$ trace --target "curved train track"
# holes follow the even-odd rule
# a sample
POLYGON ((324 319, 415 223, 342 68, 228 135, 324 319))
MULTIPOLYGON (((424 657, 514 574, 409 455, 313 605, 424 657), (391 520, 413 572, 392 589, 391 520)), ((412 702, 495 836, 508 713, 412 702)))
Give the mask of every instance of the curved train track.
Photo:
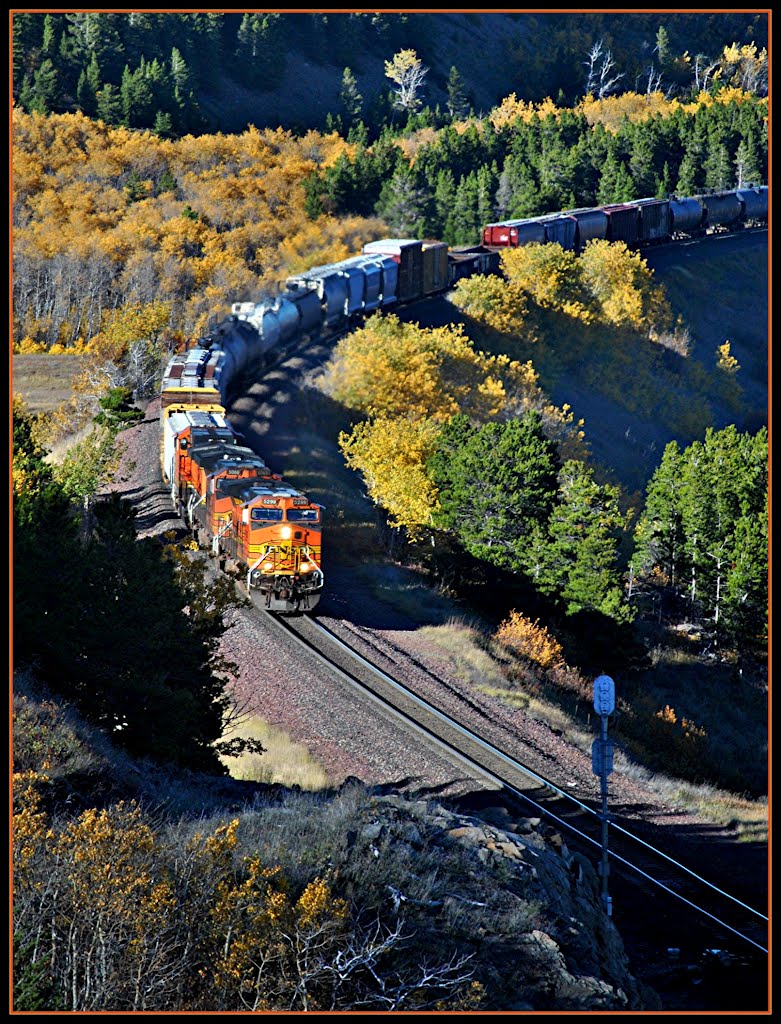
MULTIPOLYGON (((474 777, 483 779, 488 787, 501 792, 502 801, 520 816, 540 815, 560 833, 565 830, 567 847, 579 850, 594 862, 599 861, 601 821, 597 801, 573 795, 515 758, 502 746, 488 741, 364 657, 333 632, 309 616, 282 618, 259 608, 271 628, 294 636, 297 642, 330 671, 351 686, 358 687, 388 714, 396 715, 426 743, 434 746, 474 777)), ((768 917, 764 911, 756 909, 644 838, 641 820, 617 809, 609 814, 610 890, 625 894, 631 885, 641 899, 652 901, 655 917, 663 925, 670 944, 682 948, 729 947, 731 955, 754 961, 761 967, 768 951, 768 917)))

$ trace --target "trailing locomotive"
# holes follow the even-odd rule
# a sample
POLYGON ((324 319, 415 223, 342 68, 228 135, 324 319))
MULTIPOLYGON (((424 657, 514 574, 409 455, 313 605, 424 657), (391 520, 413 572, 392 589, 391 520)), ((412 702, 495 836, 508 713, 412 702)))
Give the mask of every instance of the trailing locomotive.
POLYGON ((322 507, 272 472, 252 450, 242 445, 225 412, 240 383, 305 336, 344 331, 375 311, 389 310, 444 292, 465 276, 499 273, 501 251, 507 247, 554 242, 579 253, 591 239, 619 241, 636 248, 767 223, 769 202, 767 186, 686 198, 648 199, 488 224, 483 230, 481 246, 452 249, 437 240, 383 239, 365 244, 361 254, 288 277, 285 291, 270 301, 233 303, 231 315, 193 348, 172 358, 165 370, 161 390, 161 468, 175 508, 199 542, 226 570, 236 572, 249 593, 258 592, 269 610, 290 614, 316 607, 325 581, 322 563, 322 507))

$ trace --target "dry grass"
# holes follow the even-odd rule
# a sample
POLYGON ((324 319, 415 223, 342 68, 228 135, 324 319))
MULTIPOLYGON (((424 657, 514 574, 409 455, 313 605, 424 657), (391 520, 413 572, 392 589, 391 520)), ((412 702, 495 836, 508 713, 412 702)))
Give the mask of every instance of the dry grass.
POLYGON ((441 625, 423 627, 418 631, 421 636, 445 652, 451 664, 453 674, 458 678, 487 692, 493 689, 504 691, 508 689, 506 677, 500 666, 484 647, 482 635, 475 625, 451 617, 449 621, 441 625))
POLYGON ((304 747, 295 743, 283 732, 270 725, 260 718, 254 717, 241 726, 240 732, 243 737, 259 740, 265 749, 263 754, 248 753, 236 758, 222 759, 233 778, 269 784, 278 784, 288 787, 297 786, 306 791, 314 792, 327 788, 329 781, 325 772, 304 747))
POLYGON ((617 746, 615 752, 615 767, 627 777, 640 782, 673 806, 681 807, 717 824, 734 828, 740 841, 768 842, 768 804, 766 799, 752 800, 741 795, 727 792, 706 784, 690 784, 647 769, 629 760, 617 746))
POLYGON ((20 395, 24 400, 30 413, 50 412, 63 402, 72 397, 72 380, 81 369, 82 357, 74 355, 58 355, 35 354, 31 355, 14 355, 12 369, 12 390, 15 395, 20 395))

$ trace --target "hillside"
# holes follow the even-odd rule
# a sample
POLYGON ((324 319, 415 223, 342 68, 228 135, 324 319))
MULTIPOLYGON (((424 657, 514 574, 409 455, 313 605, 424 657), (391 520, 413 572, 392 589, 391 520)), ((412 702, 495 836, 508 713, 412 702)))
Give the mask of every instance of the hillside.
POLYGON ((41 698, 29 678, 16 680, 13 760, 18 771, 45 774, 18 777, 16 831, 27 839, 15 865, 15 907, 24 926, 22 943, 15 948, 16 1011, 53 1005, 73 1011, 150 1010, 284 1010, 395 1009, 658 1009, 657 994, 632 976, 619 934, 599 906, 599 881, 587 858, 570 852, 558 833, 538 818, 512 819, 501 805, 483 808, 482 815, 440 805, 433 794, 401 795, 354 780, 317 795, 187 773, 172 778, 164 771, 121 755, 71 711, 41 698), (64 922, 71 920, 68 949, 85 951, 93 939, 103 948, 99 970, 88 956, 77 974, 64 951, 64 922), (286 953, 286 929, 294 931, 298 957, 286 953), (60 882, 44 902, 35 896, 54 877, 60 882), (265 968, 256 978, 252 962, 262 955, 265 968), (37 966, 27 960, 34 945, 38 951, 37 966), (112 943, 104 943, 102 929, 111 930, 112 943), (157 928, 166 939, 155 948, 157 928), (29 942, 37 930, 48 938, 29 942), (270 909, 262 916, 252 902, 270 909))
MULTIPOLYGON (((429 69, 422 95, 426 106, 446 108, 449 70, 455 66, 464 82, 466 96, 476 113, 487 112, 511 92, 533 101, 562 96, 571 101, 583 94, 586 77, 585 64, 590 47, 601 39, 608 41, 627 88, 646 70, 660 24, 667 25, 674 51, 718 53, 724 46, 740 38, 765 46, 766 20, 762 15, 725 15, 704 17, 670 14, 605 14, 445 13, 435 14, 409 14, 396 31, 394 48, 413 47, 429 69)), ((323 127, 327 114, 341 111, 339 95, 344 66, 350 67, 368 107, 377 103, 390 84, 384 73, 384 62, 392 57, 393 46, 379 38, 360 51, 330 46, 302 51, 295 32, 289 32, 285 69, 268 89, 252 91, 244 89, 230 77, 221 77, 218 95, 204 93, 200 98, 211 125, 222 130, 240 131, 248 124, 310 128, 323 127)), ((326 29, 322 37, 330 43, 333 33, 326 29)))
MULTIPOLYGON (((669 246, 644 254, 659 283, 663 284, 675 313, 681 316, 691 336, 690 354, 685 361, 673 352, 664 353, 665 387, 671 388, 674 399, 668 407, 672 415, 660 417, 652 380, 648 382, 649 400, 634 411, 629 411, 621 398, 622 391, 629 390, 630 382, 596 380, 597 388, 585 388, 577 373, 557 382, 550 390, 555 401, 570 403, 578 417, 584 417, 593 458, 613 472, 630 493, 642 488, 658 464, 666 444, 674 439, 684 446, 703 434, 706 425, 719 429, 734 422, 739 430, 754 432, 768 423, 768 357, 769 335, 768 306, 768 250, 766 233, 731 236, 715 236, 692 243, 669 246), (728 340, 740 366, 733 381, 716 371, 717 347, 728 340), (686 423, 683 414, 701 403, 703 420, 686 423)), ((635 378, 639 368, 635 366, 626 371, 635 378)))
POLYGON ((110 122, 183 133, 201 131, 242 131, 249 123, 260 127, 323 128, 327 115, 342 112, 339 93, 343 69, 350 66, 365 104, 365 121, 373 131, 389 114, 384 63, 402 48, 415 49, 429 70, 423 94, 423 102, 432 109, 447 106, 450 68, 458 68, 467 101, 477 112, 490 109, 511 91, 536 102, 548 96, 571 103, 585 94, 589 50, 598 43, 612 55, 622 88, 637 88, 652 61, 665 62, 666 87, 688 91, 692 75, 683 53, 711 60, 733 41, 767 47, 767 15, 760 12, 677 13, 486 13, 326 12, 305 11, 284 13, 203 12, 199 14, 15 13, 13 23, 13 97, 27 110, 96 112, 110 122), (170 61, 171 81, 164 79, 170 61))

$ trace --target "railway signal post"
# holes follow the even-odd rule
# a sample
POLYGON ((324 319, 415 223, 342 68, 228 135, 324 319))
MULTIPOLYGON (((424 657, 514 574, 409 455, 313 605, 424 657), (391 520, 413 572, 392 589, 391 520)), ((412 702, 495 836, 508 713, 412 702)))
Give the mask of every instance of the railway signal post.
POLYGON ((602 880, 601 897, 604 909, 609 918, 612 914, 612 900, 608 893, 608 820, 607 802, 608 796, 608 776, 613 772, 613 744, 607 739, 607 728, 608 718, 615 710, 615 685, 613 679, 606 675, 599 675, 594 682, 593 706, 601 721, 601 735, 592 743, 592 771, 600 777, 602 804, 601 812, 599 816, 601 821, 602 850, 599 874, 602 880))

